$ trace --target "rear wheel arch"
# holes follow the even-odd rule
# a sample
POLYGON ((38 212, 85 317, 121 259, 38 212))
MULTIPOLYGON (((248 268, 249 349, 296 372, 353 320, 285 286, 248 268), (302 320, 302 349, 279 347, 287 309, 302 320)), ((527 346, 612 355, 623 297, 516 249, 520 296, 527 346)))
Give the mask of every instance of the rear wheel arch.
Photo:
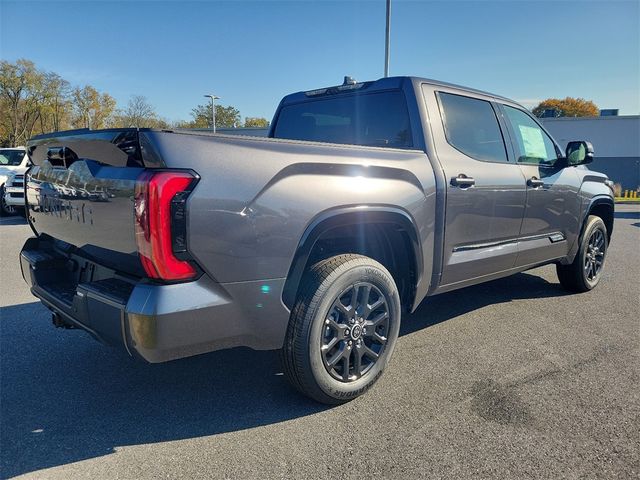
POLYGON ((365 255, 381 263, 390 271, 399 289, 403 306, 409 309, 413 306, 416 284, 422 273, 422 255, 417 226, 411 217, 404 209, 388 206, 356 206, 333 209, 319 214, 307 227, 299 242, 295 255, 289 269, 282 296, 283 302, 290 310, 295 303, 304 273, 310 266, 325 258, 340 254, 351 253, 365 255))

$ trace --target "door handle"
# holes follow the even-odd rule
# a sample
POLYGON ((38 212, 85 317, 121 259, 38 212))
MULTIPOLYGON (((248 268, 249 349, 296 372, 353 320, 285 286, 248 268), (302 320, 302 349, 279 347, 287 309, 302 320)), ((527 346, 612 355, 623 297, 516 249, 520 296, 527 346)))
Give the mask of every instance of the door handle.
POLYGON ((467 188, 472 186, 475 185, 475 179, 471 177, 468 177, 464 174, 460 174, 456 177, 452 177, 451 180, 451 185, 454 186, 458 186, 462 188, 467 188))
POLYGON ((535 177, 531 177, 527 182, 527 185, 533 188, 538 188, 544 186, 544 181, 534 176, 535 177))

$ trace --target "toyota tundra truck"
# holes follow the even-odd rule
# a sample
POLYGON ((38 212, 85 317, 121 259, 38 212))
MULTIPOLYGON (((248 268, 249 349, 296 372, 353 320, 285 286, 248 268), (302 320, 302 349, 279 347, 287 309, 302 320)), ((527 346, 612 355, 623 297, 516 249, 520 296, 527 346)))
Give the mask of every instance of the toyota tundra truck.
POLYGON ((402 313, 414 311, 424 298, 554 263, 561 286, 576 293, 590 291, 601 279, 613 227, 614 205, 611 184, 605 175, 586 169, 595 152, 586 141, 570 141, 564 151, 526 109, 511 100, 493 94, 422 78, 396 77, 358 83, 347 77, 342 85, 287 95, 279 104, 267 138, 230 136, 201 132, 142 129, 78 130, 37 136, 27 144, 31 166, 25 184, 28 221, 35 235, 27 240, 21 252, 21 271, 32 292, 52 313, 55 326, 83 329, 102 342, 119 346, 131 355, 149 362, 161 362, 237 346, 280 350, 284 373, 296 390, 327 405, 345 402, 366 392, 384 372, 397 342, 402 313), (100 202, 81 192, 101 192, 100 202))

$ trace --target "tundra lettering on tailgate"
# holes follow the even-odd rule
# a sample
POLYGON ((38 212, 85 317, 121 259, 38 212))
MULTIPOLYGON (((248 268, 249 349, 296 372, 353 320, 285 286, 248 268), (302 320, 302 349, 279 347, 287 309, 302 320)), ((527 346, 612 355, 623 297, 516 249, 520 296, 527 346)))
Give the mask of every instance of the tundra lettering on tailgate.
POLYGON ((86 205, 84 202, 80 205, 74 205, 68 200, 45 196, 41 201, 40 207, 43 214, 73 221, 80 223, 93 225, 93 212, 91 207, 86 205))

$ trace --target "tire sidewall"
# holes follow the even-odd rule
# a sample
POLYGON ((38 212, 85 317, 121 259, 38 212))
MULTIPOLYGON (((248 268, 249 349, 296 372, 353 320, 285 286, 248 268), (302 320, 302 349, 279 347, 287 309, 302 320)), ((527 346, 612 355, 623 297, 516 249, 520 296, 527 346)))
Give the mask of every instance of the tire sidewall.
POLYGON ((6 203, 4 198, 5 192, 5 185, 3 184, 4 185, 0 185, 0 216, 11 216, 15 214, 16 212, 14 207, 9 207, 6 203))
POLYGON ((589 219, 583 235, 579 259, 581 263, 579 265, 583 283, 588 290, 593 289, 599 282, 605 267, 608 254, 608 239, 606 227, 601 218, 592 215, 589 219), (600 228, 604 236, 604 256, 600 271, 593 281, 588 279, 584 266, 590 238, 593 233, 600 228))
POLYGON ((321 300, 312 314, 312 319, 309 330, 309 358, 311 373, 315 381, 322 392, 332 398, 345 401, 358 396, 365 392, 376 382, 383 372, 392 355, 399 332, 401 312, 400 300, 397 288, 390 274, 381 266, 377 266, 375 261, 370 265, 357 265, 335 275, 330 275, 321 285, 320 290, 324 290, 321 300), (323 364, 321 352, 321 339, 325 318, 338 295, 351 285, 361 282, 368 282, 376 286, 386 298, 389 309, 390 323, 387 343, 381 356, 370 370, 361 378, 352 382, 341 382, 332 377, 323 364))

